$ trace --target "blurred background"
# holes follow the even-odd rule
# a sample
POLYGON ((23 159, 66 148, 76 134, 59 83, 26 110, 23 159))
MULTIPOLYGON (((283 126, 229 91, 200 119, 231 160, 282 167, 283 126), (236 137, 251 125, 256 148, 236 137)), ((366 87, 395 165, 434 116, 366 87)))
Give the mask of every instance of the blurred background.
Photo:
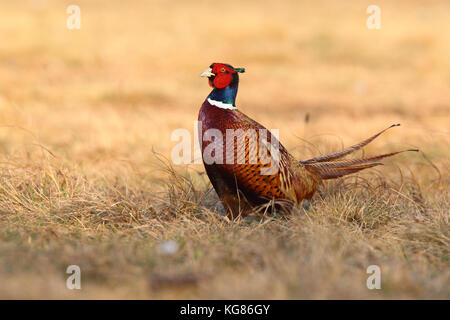
MULTIPOLYGON (((3 283, 14 274, 18 280, 0 288, 0 294, 7 297, 27 297, 19 283, 39 283, 39 267, 32 267, 37 259, 32 248, 33 231, 39 233, 40 217, 29 221, 23 216, 12 218, 6 213, 35 212, 41 207, 27 208, 19 190, 30 187, 42 172, 34 168, 49 161, 70 169, 73 186, 85 179, 92 185, 123 180, 148 192, 160 189, 161 174, 151 166, 156 163, 154 151, 168 158, 173 145, 170 136, 174 129, 185 128, 193 132, 193 122, 211 87, 198 75, 213 62, 223 62, 247 69, 241 77, 237 105, 245 113, 267 127, 280 129, 280 141, 300 159, 350 145, 394 123, 402 124, 367 147, 368 153, 387 152, 408 148, 419 148, 444 175, 448 173, 450 106, 450 2, 445 0, 355 1, 318 0, 312 1, 286 0, 169 1, 61 0, 0 1, 0 155, 4 191, 0 203, 4 232, 1 279, 3 283), (367 7, 376 3, 381 9, 381 30, 371 30, 366 27, 367 7), (81 10, 81 28, 70 30, 66 27, 68 5, 78 5, 81 10), (21 260, 29 266, 13 266, 21 260), (38 276, 28 276, 30 267, 38 276), (129 179, 130 172, 138 173, 129 179)), ((437 173, 421 155, 402 155, 389 162, 411 165, 418 176, 426 179, 437 173)), ((46 237, 34 250, 54 249, 55 257, 71 251, 61 241, 55 248, 46 237)), ((51 285, 30 286, 36 290, 27 296, 40 297, 44 291, 52 297, 51 285)), ((63 267, 44 254, 43 269, 63 267)), ((397 167, 391 166, 385 172, 397 173, 397 167)), ((45 232, 58 234, 59 226, 45 232)), ((99 295, 104 297, 110 294, 106 289, 99 295)), ((97 237, 93 228, 88 234, 97 237)))
POLYGON ((81 10, 81 29, 69 30, 66 26, 68 2, 44 0, 1 1, 0 46, 0 120, 3 125, 16 125, 33 132, 34 138, 23 130, 3 128, 0 132, 0 152, 9 153, 34 150, 25 146, 35 139, 56 153, 80 162, 102 161, 112 157, 126 157, 138 162, 149 161, 151 147, 168 156, 173 144, 169 134, 178 127, 191 129, 199 108, 210 90, 205 79, 200 79, 197 75, 213 62, 225 62, 248 70, 242 77, 237 102, 241 110, 270 128, 283 128, 280 139, 291 148, 301 142, 295 137, 310 138, 318 134, 334 134, 351 143, 394 122, 400 122, 405 126, 389 136, 390 143, 425 148, 431 152, 438 152, 437 140, 448 133, 450 102, 449 86, 450 82, 450 3, 446 1, 378 1, 381 10, 381 30, 369 30, 366 25, 368 1, 315 1, 313 6, 307 1, 231 1, 222 2, 198 1, 133 1, 126 4, 121 1, 76 1, 81 10), (304 119, 309 112, 311 122, 305 128, 304 119))

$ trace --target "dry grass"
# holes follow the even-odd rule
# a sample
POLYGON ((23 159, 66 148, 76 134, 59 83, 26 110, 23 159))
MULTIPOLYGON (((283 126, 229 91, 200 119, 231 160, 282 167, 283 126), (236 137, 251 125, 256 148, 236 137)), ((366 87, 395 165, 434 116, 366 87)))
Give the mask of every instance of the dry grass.
POLYGON ((370 31, 365 26, 367 1, 315 1, 313 5, 307 1, 250 1, 202 2, 135 1, 127 5, 120 1, 77 1, 82 11, 82 30, 70 31, 65 28, 67 2, 49 1, 3 1, 0 8, 0 154, 0 298, 449 298, 449 177, 448 173, 450 110, 450 34, 450 4, 446 1, 378 1, 382 9, 382 30, 370 31), (232 224, 220 215, 222 209, 200 165, 172 168, 166 159, 175 143, 170 141, 171 130, 191 127, 209 87, 197 75, 213 61, 223 61, 248 69, 242 78, 238 101, 242 110, 270 128, 280 128, 281 141, 300 159, 319 154, 360 140, 392 123, 400 122, 403 126, 391 131, 366 148, 365 153, 387 152, 407 148, 420 148, 420 154, 403 154, 387 161, 385 166, 360 175, 324 185, 307 210, 299 207, 291 217, 251 217, 232 224), (82 291, 72 291, 65 289, 65 268, 74 263, 82 269, 82 291), (376 263, 382 270, 382 290, 367 290, 365 269, 376 263), (176 240, 180 248, 174 255, 162 255, 158 246, 165 240, 176 240))

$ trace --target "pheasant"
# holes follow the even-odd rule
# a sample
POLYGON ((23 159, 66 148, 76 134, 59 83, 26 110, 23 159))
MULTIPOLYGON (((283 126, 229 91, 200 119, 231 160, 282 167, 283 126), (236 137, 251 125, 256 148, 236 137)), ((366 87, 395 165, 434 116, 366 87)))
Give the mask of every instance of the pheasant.
POLYGON ((199 134, 202 157, 206 172, 214 188, 225 207, 229 218, 234 219, 248 215, 255 208, 264 204, 276 203, 273 207, 289 208, 305 199, 310 199, 316 191, 321 180, 337 178, 380 165, 377 161, 409 150, 405 150, 366 158, 342 160, 343 157, 365 146, 387 130, 399 124, 395 124, 359 143, 340 151, 301 161, 295 159, 269 130, 237 109, 235 102, 238 90, 239 74, 245 72, 245 68, 236 68, 224 63, 214 63, 199 76, 208 78, 209 85, 213 88, 199 110, 199 134))

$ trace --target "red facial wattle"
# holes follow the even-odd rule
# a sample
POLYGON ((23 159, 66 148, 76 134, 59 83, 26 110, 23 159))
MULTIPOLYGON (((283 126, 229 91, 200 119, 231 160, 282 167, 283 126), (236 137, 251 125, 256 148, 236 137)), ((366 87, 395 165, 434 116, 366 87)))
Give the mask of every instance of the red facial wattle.
POLYGON ((222 89, 226 87, 230 84, 232 80, 232 76, 231 73, 218 73, 215 77, 213 81, 214 87, 221 89, 222 89))
POLYGON ((215 77, 209 81, 210 86, 212 86, 219 89, 222 89, 226 87, 231 83, 233 79, 232 74, 237 72, 236 71, 226 65, 217 63, 213 65, 212 71, 215 75, 215 77))

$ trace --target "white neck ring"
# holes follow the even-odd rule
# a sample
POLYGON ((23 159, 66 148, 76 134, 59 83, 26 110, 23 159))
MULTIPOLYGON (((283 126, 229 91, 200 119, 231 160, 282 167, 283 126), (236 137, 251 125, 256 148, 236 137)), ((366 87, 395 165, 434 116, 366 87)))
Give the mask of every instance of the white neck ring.
POLYGON ((213 100, 209 98, 206 100, 212 105, 222 109, 235 110, 238 108, 232 104, 225 103, 220 101, 213 100))

